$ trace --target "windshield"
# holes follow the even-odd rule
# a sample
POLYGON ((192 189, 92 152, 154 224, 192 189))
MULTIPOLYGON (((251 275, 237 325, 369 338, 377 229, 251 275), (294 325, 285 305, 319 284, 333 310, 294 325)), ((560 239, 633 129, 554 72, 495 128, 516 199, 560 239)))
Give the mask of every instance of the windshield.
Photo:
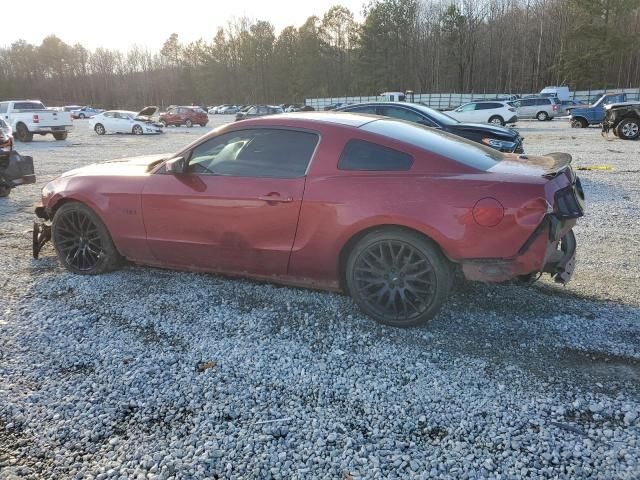
POLYGON ((428 107, 422 104, 419 104, 414 107, 434 119, 438 122, 445 125, 452 125, 456 124, 460 122, 444 113, 434 109, 428 107))
POLYGON ((493 167, 503 159, 503 154, 493 149, 460 137, 417 124, 400 120, 390 120, 382 119, 363 124, 360 129, 398 140, 444 157, 476 169, 486 171, 493 167))

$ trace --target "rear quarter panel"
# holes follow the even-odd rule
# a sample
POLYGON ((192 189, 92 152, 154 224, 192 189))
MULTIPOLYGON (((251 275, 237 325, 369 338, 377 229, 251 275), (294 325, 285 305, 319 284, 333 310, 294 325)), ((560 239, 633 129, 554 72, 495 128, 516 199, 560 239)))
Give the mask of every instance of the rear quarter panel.
POLYGON ((365 230, 379 226, 395 225, 412 229, 422 233, 437 243, 448 258, 455 261, 474 258, 504 258, 514 256, 540 222, 547 209, 544 189, 540 182, 529 183, 527 179, 522 178, 522 184, 512 177, 476 171, 464 165, 404 144, 354 129, 349 135, 339 131, 323 137, 308 175, 298 228, 289 266, 289 275, 300 278, 316 278, 324 283, 336 286, 339 279, 339 254, 350 239, 365 230), (414 166, 408 172, 379 172, 341 171, 337 169, 338 159, 347 141, 353 137, 380 143, 414 155, 414 166), (498 199, 506 209, 503 221, 495 227, 482 227, 474 221, 472 211, 478 200, 489 197, 498 199))

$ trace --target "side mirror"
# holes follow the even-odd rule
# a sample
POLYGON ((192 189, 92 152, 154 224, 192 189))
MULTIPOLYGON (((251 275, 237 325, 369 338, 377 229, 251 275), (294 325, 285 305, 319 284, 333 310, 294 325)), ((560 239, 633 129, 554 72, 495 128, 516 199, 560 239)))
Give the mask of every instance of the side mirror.
POLYGON ((185 173, 186 169, 186 162, 184 157, 178 157, 170 160, 166 162, 165 167, 167 173, 174 174, 180 174, 185 173))

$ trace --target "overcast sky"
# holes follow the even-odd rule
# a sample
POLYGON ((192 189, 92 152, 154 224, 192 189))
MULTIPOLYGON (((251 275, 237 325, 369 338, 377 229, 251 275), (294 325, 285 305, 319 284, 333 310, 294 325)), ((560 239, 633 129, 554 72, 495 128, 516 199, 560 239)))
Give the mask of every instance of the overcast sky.
POLYGON ((201 38, 210 40, 218 27, 226 25, 227 21, 244 16, 259 20, 266 20, 272 23, 278 32, 287 25, 300 26, 310 15, 322 16, 332 5, 341 4, 350 9, 359 21, 364 0, 131 0, 32 0, 26 4, 17 1, 2 2, 2 21, 0 27, 0 46, 7 46, 20 38, 38 45, 46 35, 54 34, 70 45, 78 42, 91 49, 98 47, 116 48, 125 50, 135 44, 157 50, 171 33, 176 32, 183 43, 201 38))

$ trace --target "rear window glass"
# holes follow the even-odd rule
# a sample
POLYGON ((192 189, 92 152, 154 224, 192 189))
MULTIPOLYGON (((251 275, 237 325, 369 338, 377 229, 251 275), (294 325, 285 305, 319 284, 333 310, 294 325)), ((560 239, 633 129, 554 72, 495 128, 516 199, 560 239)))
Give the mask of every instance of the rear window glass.
POLYGON ((44 105, 40 102, 18 102, 14 103, 14 109, 19 110, 41 110, 45 109, 44 105))
POLYGON ((413 145, 417 147, 479 170, 488 170, 494 166, 503 159, 503 155, 498 151, 463 138, 416 124, 401 121, 380 119, 366 124, 360 127, 363 131, 367 131, 413 145))
POLYGON ((338 168, 342 170, 381 171, 402 171, 409 170, 413 162, 412 156, 406 153, 390 148, 370 142, 359 140, 350 140, 347 143, 339 159, 338 168))

